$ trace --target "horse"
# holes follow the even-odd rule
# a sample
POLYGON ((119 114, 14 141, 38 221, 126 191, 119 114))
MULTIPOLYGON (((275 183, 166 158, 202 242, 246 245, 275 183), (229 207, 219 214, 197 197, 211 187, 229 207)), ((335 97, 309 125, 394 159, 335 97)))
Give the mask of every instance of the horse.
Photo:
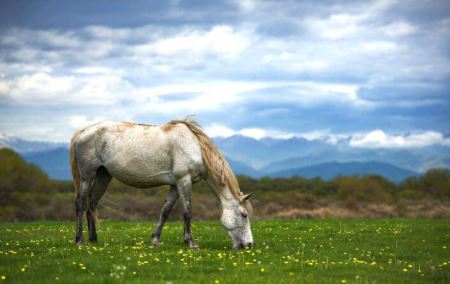
POLYGON ((191 234, 191 198, 192 184, 204 179, 213 190, 218 199, 222 213, 220 221, 232 241, 233 248, 251 248, 253 240, 250 224, 250 216, 252 209, 249 199, 251 193, 246 195, 241 192, 236 178, 223 156, 195 120, 189 118, 182 120, 173 120, 160 126, 125 122, 100 122, 76 131, 70 143, 70 161, 74 186, 77 196, 75 201, 76 225, 75 243, 79 245, 83 244, 83 218, 85 212, 87 221, 90 242, 97 242, 96 221, 96 208, 108 185, 113 177, 128 185, 141 188, 149 188, 162 185, 170 185, 170 190, 161 211, 158 222, 151 236, 151 242, 155 245, 160 244, 160 239, 164 224, 176 201, 180 197, 183 207, 184 231, 184 242, 194 249, 199 248, 191 234))

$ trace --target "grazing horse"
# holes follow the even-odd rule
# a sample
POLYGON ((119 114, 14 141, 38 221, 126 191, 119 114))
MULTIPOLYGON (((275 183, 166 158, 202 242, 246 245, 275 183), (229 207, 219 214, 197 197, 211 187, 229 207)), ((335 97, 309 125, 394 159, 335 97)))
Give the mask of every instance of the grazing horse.
POLYGON ((70 146, 70 159, 74 185, 77 195, 75 203, 76 209, 76 243, 80 245, 83 241, 82 225, 84 212, 86 213, 90 242, 97 241, 96 225, 96 208, 112 177, 128 185, 143 188, 165 185, 171 186, 167 199, 162 208, 157 225, 152 235, 152 244, 159 244, 163 226, 173 206, 180 196, 183 206, 184 228, 184 240, 192 249, 199 248, 191 235, 191 184, 203 179, 212 187, 221 204, 222 213, 220 221, 233 242, 233 248, 242 248, 251 247, 253 240, 249 218, 252 206, 248 200, 251 194, 245 195, 241 192, 236 178, 222 155, 211 140, 193 119, 185 120, 174 120, 160 126, 120 122, 101 122, 77 131, 72 138, 70 146))

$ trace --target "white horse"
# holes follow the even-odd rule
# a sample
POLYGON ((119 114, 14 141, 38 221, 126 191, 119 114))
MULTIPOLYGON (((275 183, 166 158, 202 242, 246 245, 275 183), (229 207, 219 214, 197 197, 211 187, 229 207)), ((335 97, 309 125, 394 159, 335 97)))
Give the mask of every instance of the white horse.
POLYGON ((104 122, 92 125, 76 132, 71 140, 70 156, 73 179, 77 195, 75 203, 77 219, 76 244, 83 243, 82 223, 83 215, 86 210, 89 233, 89 240, 94 243, 97 239, 95 210, 112 177, 128 185, 145 188, 163 185, 170 185, 171 189, 161 212, 158 223, 152 235, 152 243, 159 244, 163 226, 176 200, 180 197, 183 205, 184 215, 184 240, 193 250, 198 247, 191 235, 191 184, 203 178, 214 190, 221 204, 222 214, 220 221, 232 240, 234 248, 252 247, 253 239, 250 227, 249 215, 251 206, 248 200, 251 194, 244 195, 240 190, 237 181, 228 164, 212 142, 193 119, 185 120, 174 120, 164 125, 157 126, 124 122, 104 122))

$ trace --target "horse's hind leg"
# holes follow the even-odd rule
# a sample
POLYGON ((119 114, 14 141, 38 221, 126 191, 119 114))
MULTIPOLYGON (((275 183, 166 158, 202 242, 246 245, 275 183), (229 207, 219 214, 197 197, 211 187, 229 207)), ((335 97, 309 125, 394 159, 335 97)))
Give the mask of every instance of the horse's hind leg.
POLYGON ((179 196, 177 188, 173 185, 170 190, 167 198, 165 204, 164 204, 160 214, 159 221, 155 228, 155 229, 152 235, 152 243, 156 245, 160 243, 160 238, 164 224, 170 213, 173 207, 179 196))
POLYGON ((198 245, 196 243, 193 239, 191 231, 191 198, 192 184, 190 176, 185 176, 177 182, 177 186, 180 197, 183 204, 184 214, 183 212, 184 222, 184 240, 186 244, 189 244, 190 248, 194 249, 198 249, 198 245))
POLYGON ((97 171, 95 179, 93 188, 89 196, 89 207, 86 214, 89 233, 89 242, 97 242, 96 221, 96 210, 98 203, 106 190, 106 189, 112 178, 108 171, 104 167, 100 167, 97 171))
POLYGON ((77 225, 76 232, 76 242, 78 245, 82 244, 83 240, 83 224, 82 226, 83 221, 83 217, 84 213, 87 208, 88 197, 92 186, 93 180, 94 179, 84 179, 82 178, 80 182, 80 186, 78 194, 75 202, 76 210, 77 225))

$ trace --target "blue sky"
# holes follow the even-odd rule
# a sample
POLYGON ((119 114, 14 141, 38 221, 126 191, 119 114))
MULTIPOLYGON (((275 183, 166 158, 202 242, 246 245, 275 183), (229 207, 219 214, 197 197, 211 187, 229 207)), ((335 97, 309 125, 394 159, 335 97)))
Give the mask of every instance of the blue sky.
POLYGON ((34 140, 67 141, 75 129, 100 120, 124 120, 157 124, 194 114, 211 136, 227 136, 238 134, 259 138, 268 136, 282 138, 295 136, 332 141, 350 136, 355 147, 420 147, 437 144, 450 146, 450 3, 445 1, 235 1, 1 1, 0 15, 0 133, 34 140))

